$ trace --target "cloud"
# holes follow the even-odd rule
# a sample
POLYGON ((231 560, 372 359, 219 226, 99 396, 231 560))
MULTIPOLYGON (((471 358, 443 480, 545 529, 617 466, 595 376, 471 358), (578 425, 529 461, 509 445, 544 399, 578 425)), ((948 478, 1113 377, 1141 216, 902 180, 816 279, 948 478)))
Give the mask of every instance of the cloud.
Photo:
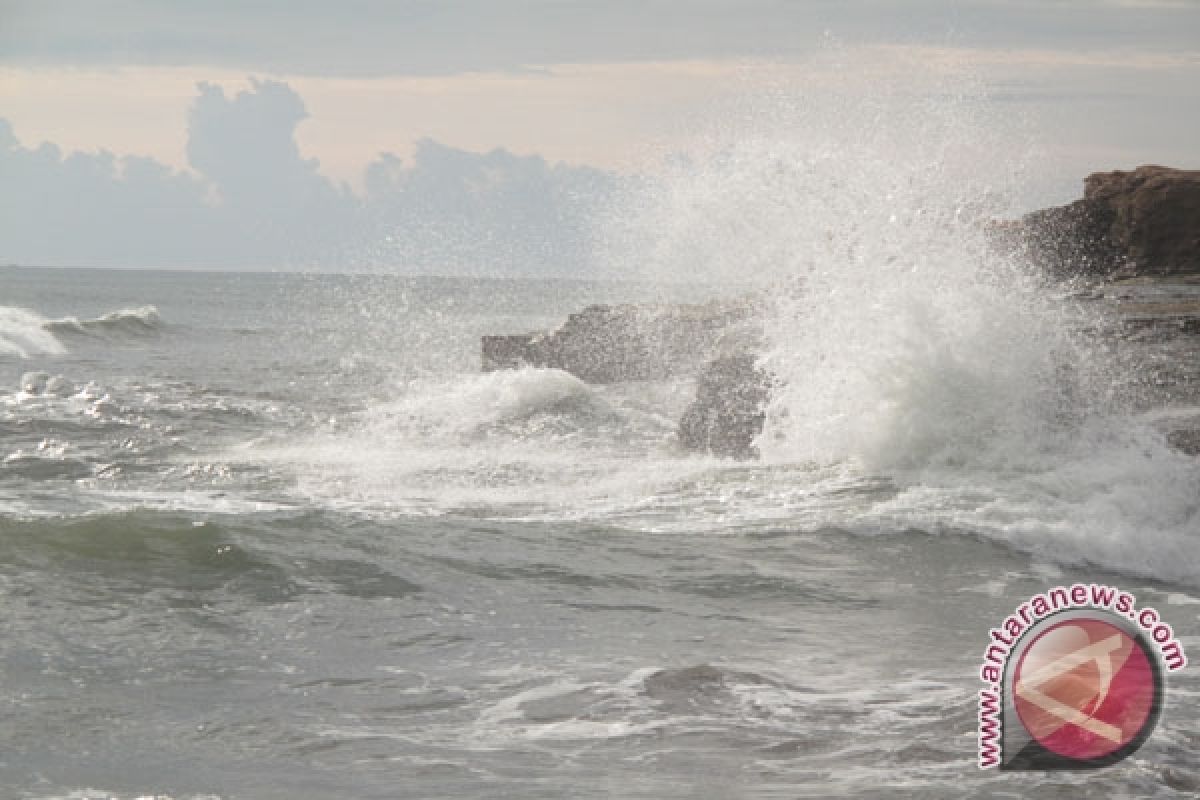
POLYGON ((249 88, 228 96, 221 87, 201 83, 189 114, 187 156, 194 173, 174 170, 153 159, 106 152, 64 154, 53 144, 24 148, 6 121, 0 123, 0 260, 57 265, 316 268, 446 273, 571 273, 578 270, 587 248, 587 219, 616 183, 615 177, 597 169, 550 164, 540 157, 519 157, 501 149, 480 155, 423 139, 409 164, 393 154, 381 154, 366 170, 362 195, 321 175, 317 160, 303 158, 295 139, 296 127, 308 114, 302 99, 286 82, 251 80, 249 88))
POLYGON ((321 262, 328 258, 330 249, 338 246, 339 233, 351 225, 359 203, 345 187, 339 188, 318 172, 319 161, 302 157, 295 139, 296 126, 309 115, 301 98, 286 83, 251 79, 250 88, 227 98, 223 88, 203 82, 189 114, 187 153, 190 166, 207 180, 217 195, 215 211, 219 216, 221 237, 237 248, 225 257, 247 259, 259 264, 321 262))
POLYGON ((544 64, 662 60, 750 58, 795 59, 818 49, 824 32, 858 43, 943 43, 950 39, 971 46, 996 47, 1193 49, 1200 31, 1200 4, 1178 0, 1066 0, 1057 3, 1028 0, 807 0, 798 3, 773 0, 618 0, 583 2, 556 0, 444 0, 440 2, 365 0, 331 3, 320 0, 270 0, 254 3, 214 0, 199 4, 182 0, 110 0, 101 8, 82 0, 8 0, 0 30, 0 63, 28 65, 201 65, 310 76, 442 75, 489 71, 518 71, 544 64))
MULTIPOLYGON (((1052 160, 1032 178, 1023 202, 1030 208, 1069 201, 1090 171, 1154 162, 1192 167, 1200 108, 1193 102, 1198 68, 1194 53, 887 45, 836 47, 804 63, 719 60, 552 64, 537 72, 501 72, 419 77, 246 79, 225 71, 196 86, 194 69, 46 70, 0 69, 0 99, 24 135, 20 141, 6 124, 0 134, 0 262, 134 266, 259 267, 578 275, 589 267, 591 226, 626 180, 602 169, 556 164, 555 159, 583 160, 652 174, 670 152, 705 157, 712 134, 738 128, 749 135, 791 106, 803 107, 814 94, 832 94, 850 109, 891 94, 912 105, 967 99, 1037 128, 1052 160), (153 150, 137 137, 150 120, 160 127, 174 119, 172 142, 153 150), (122 156, 96 147, 102 143, 155 156, 122 156), (29 130, 66 146, 32 146, 29 130), (45 125, 29 109, 56 109, 45 125), (96 120, 113 123, 104 136, 97 134, 96 120)), ((1021 160, 1033 137, 1021 133, 990 158, 1021 160)))
POLYGON ((250 89, 227 99, 221 87, 206 83, 199 84, 199 94, 189 115, 188 161, 193 168, 210 179, 227 202, 271 205, 332 193, 332 186, 317 173, 318 161, 301 158, 295 139, 295 126, 309 115, 301 99, 285 82, 252 80, 250 89), (281 189, 286 193, 280 197, 264 195, 281 189))
POLYGON ((203 261, 208 250, 207 237, 212 215, 204 200, 206 187, 193 177, 172 171, 151 159, 132 157, 119 159, 107 152, 63 154, 54 144, 44 144, 35 149, 21 148, 6 121, 0 120, 0 244, 0 260, 40 263, 87 264, 96 262, 154 264, 176 257, 180 240, 192 242, 198 248, 190 258, 203 261))
POLYGON ((397 263, 420 263, 438 266, 437 272, 479 272, 484 265, 509 274, 522 272, 580 274, 588 259, 592 220, 619 182, 611 173, 591 168, 549 164, 539 156, 517 156, 499 148, 485 154, 469 153, 425 139, 418 143, 411 167, 392 154, 384 154, 367 168, 365 206, 372 223, 366 240, 375 244, 376 256, 397 263))

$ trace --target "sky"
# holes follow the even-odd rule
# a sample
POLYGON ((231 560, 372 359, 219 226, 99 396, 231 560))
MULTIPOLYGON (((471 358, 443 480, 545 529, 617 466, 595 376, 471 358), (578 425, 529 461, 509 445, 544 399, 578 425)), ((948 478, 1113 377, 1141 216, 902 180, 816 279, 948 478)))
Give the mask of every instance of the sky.
POLYGON ((1200 0, 599 0, 285 1, 0 0, 0 262, 58 265, 363 269, 383 265, 436 273, 484 271, 574 274, 588 251, 592 224, 632 182, 654 179, 666 162, 707 158, 718 141, 781 125, 763 97, 794 108, 819 95, 825 108, 875 101, 881 84, 889 86, 888 108, 943 95, 952 103, 967 95, 987 125, 1014 128, 995 158, 1023 163, 1034 149, 1040 165, 1027 175, 1015 203, 1026 210, 1073 200, 1088 173, 1152 163, 1200 168, 1200 0), (896 89, 896 75, 919 76, 896 89))

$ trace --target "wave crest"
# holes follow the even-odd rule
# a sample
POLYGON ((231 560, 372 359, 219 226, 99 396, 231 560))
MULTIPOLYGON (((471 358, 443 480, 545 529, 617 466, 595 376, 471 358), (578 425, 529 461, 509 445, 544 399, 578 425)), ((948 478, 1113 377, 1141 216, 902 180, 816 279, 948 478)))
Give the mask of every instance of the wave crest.
POLYGON ((82 335, 100 337, 125 336, 125 337, 154 335, 161 330, 163 323, 158 309, 151 304, 135 308, 114 311, 95 318, 83 319, 71 316, 51 321, 44 322, 42 326, 45 330, 55 334, 82 335))

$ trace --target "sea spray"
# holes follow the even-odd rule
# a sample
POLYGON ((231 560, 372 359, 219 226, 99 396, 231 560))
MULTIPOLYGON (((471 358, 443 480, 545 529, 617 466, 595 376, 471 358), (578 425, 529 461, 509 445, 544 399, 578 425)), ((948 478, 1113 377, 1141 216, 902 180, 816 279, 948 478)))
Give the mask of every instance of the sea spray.
POLYGON ((694 389, 684 380, 590 386, 554 369, 477 374, 478 334, 551 327, 595 299, 566 298, 561 285, 524 284, 516 322, 496 318, 496 286, 446 286, 421 301, 328 320, 338 342, 354 342, 382 371, 364 405, 322 416, 316 431, 257 439, 229 458, 285 471, 301 501, 373 515, 442 514, 537 520, 579 520, 652 532, 744 532, 770 526, 797 531, 839 530, 867 534, 919 531, 984 537, 1048 559, 1196 583, 1199 468, 1118 401, 1113 362, 1096 342, 1097 312, 993 244, 995 222, 1017 216, 1030 154, 1022 127, 990 110, 977 84, 955 87, 943 76, 884 79, 875 71, 867 85, 807 88, 795 96, 774 90, 742 104, 742 116, 701 137, 703 148, 633 182, 621 205, 596 221, 605 234, 597 259, 632 281, 612 288, 613 302, 662 300, 688 282, 687 290, 761 299, 760 331, 733 345, 751 349, 775 380, 756 464, 681 453, 672 436, 694 389))
POLYGON ((50 354, 62 354, 66 350, 52 333, 45 328, 46 320, 36 313, 20 308, 0 306, 0 356, 13 356, 24 359, 33 355, 50 354))
MULTIPOLYGON (((985 536, 1059 562, 1082 563, 1185 582, 1200 582, 1200 464, 1168 447, 1162 435, 1124 403, 1119 386, 1130 384, 1098 340, 1101 311, 1072 297, 1069 287, 1053 284, 995 241, 996 221, 1017 217, 1040 157, 1021 121, 1002 117, 977 81, 899 62, 894 76, 853 77, 760 94, 701 137, 708 156, 676 160, 638 190, 617 239, 616 260, 645 277, 746 284, 766 300, 759 362, 776 381, 757 446, 771 474, 756 502, 802 510, 821 489, 804 482, 831 469, 849 481, 884 481, 896 490, 813 520, 853 531, 960 531, 985 536), (779 473, 798 483, 791 489, 780 484, 779 473)), ((746 520, 772 515, 747 501, 729 512, 746 520)))
POLYGON ((1095 364, 1090 345, 1074 332, 1082 325, 1083 311, 1029 273, 1022 264, 995 252, 989 241, 988 218, 974 209, 960 184, 944 175, 936 163, 888 158, 842 144, 844 158, 793 154, 806 178, 798 234, 792 234, 794 273, 776 282, 764 324, 767 350, 762 363, 778 380, 759 445, 766 458, 824 463, 853 460, 872 470, 932 463, 958 464, 988 455, 1004 461, 1014 455, 1007 443, 1032 452, 1071 421, 1090 414, 1098 393, 1089 390, 1095 364))
POLYGON ((991 226, 998 204, 976 201, 1001 185, 970 174, 976 136, 960 119, 962 108, 926 108, 925 113, 884 116, 875 129, 820 145, 752 145, 759 158, 784 159, 803 180, 788 203, 798 216, 789 237, 791 270, 770 288, 762 364, 777 380, 758 447, 770 463, 846 464, 866 474, 887 475, 901 491, 849 523, 977 532, 1060 562, 1084 563, 1181 581, 1200 580, 1194 564, 1200 553, 1200 465, 1168 447, 1161 435, 1119 402, 1115 366, 1096 339, 1097 311, 1083 307, 1020 260, 995 248, 991 226), (922 135, 891 135, 897 124, 917 122, 922 135))
POLYGON ((1037 156, 1022 120, 1005 117, 987 99, 986 87, 970 76, 894 56, 848 67, 844 49, 832 48, 812 62, 808 77, 797 85, 769 84, 726 104, 718 121, 694 139, 689 157, 676 159, 633 191, 607 245, 615 263, 651 280, 700 279, 717 285, 739 284, 764 299, 762 363, 777 381, 760 450, 769 461, 832 463, 857 460, 880 468, 978 452, 983 441, 1006 437, 1039 440, 1100 394, 1085 387, 1092 379, 1090 345, 1075 334, 1082 311, 1017 260, 996 251, 992 240, 996 221, 1017 215, 1024 180, 1037 156))

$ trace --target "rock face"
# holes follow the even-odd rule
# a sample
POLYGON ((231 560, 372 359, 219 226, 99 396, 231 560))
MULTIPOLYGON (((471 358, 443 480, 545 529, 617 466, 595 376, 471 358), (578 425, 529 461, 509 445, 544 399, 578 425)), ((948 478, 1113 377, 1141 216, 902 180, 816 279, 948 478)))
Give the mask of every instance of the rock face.
POLYGON ((1056 276, 1108 277, 1117 274, 1168 275, 1200 271, 1200 171, 1188 171, 1156 166, 1142 166, 1131 172, 1118 171, 1093 174, 1086 178, 1084 198, 1068 205, 1027 214, 1015 228, 1005 226, 1005 233, 1019 232, 1032 259, 1056 276))
POLYGON ((698 373, 696 395, 677 427, 677 440, 684 449, 735 458, 754 458, 753 440, 762 429, 770 387, 769 377, 754 364, 759 346, 755 321, 756 304, 750 297, 697 305, 646 306, 630 305, 611 306, 595 305, 571 315, 561 327, 551 332, 485 336, 482 340, 482 364, 484 371, 532 366, 562 369, 592 384, 656 379, 698 373))
POLYGON ((763 428, 771 386, 770 376, 756 365, 756 358, 751 353, 720 357, 709 363, 698 379, 695 399, 681 418, 677 431, 678 442, 684 449, 740 459, 753 458, 759 456, 752 443, 763 428))
POLYGON ((492 336, 482 338, 482 364, 484 371, 530 366, 562 369, 587 382, 600 383, 659 379, 676 375, 694 373, 715 354, 723 339, 736 335, 751 316, 753 303, 744 299, 732 302, 716 302, 699 305, 644 306, 638 305, 594 305, 569 316, 564 325, 553 332, 492 336))

